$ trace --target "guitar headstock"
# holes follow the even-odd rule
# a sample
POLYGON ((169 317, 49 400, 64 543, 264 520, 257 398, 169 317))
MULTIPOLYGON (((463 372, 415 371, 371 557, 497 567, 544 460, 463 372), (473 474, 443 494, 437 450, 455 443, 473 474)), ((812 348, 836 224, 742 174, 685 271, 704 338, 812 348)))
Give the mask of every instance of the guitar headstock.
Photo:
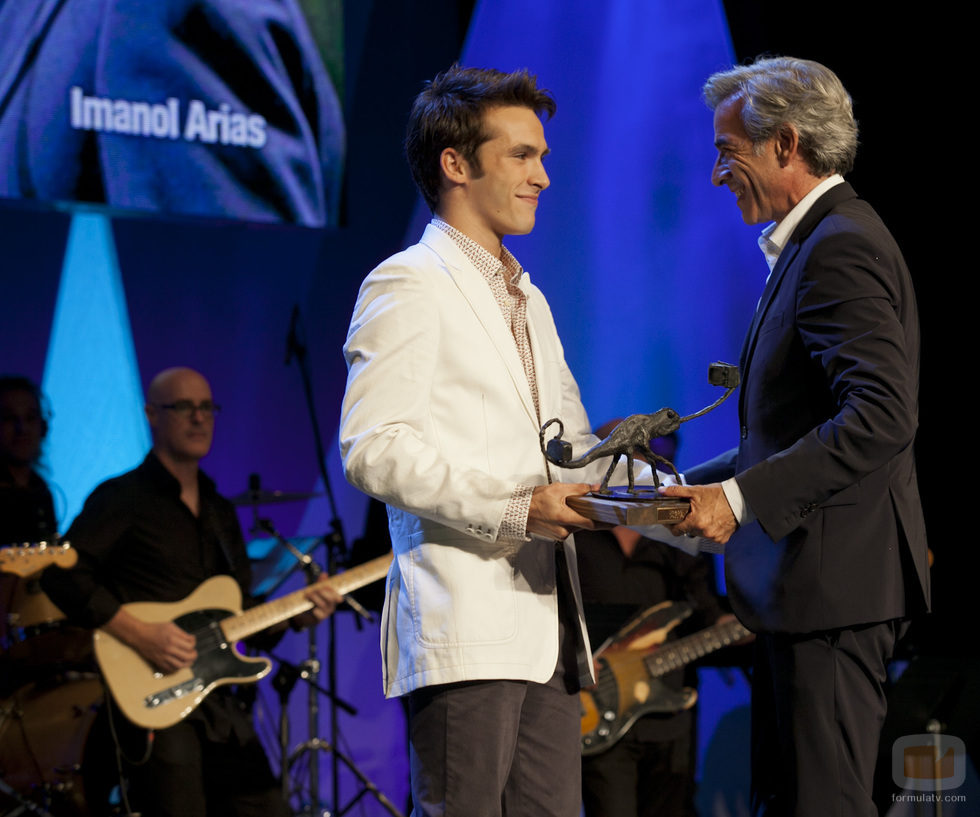
POLYGON ((77 563, 78 554, 68 542, 54 543, 41 542, 36 544, 14 545, 0 548, 0 573, 9 573, 22 577, 35 573, 51 565, 55 565, 60 568, 71 568, 77 563))

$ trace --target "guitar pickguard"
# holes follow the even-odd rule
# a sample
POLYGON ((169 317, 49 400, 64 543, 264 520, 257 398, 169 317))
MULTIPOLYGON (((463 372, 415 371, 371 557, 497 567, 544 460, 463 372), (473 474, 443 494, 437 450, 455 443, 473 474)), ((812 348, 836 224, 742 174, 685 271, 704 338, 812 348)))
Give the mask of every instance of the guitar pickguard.
POLYGON ((150 691, 144 698, 144 706, 148 709, 154 709, 177 701, 188 696, 208 690, 219 684, 240 683, 256 681, 268 671, 269 663, 261 659, 259 663, 244 660, 226 639, 220 625, 221 620, 231 615, 231 611, 216 609, 206 609, 185 614, 175 619, 174 623, 197 638, 198 658, 190 669, 191 679, 166 684, 169 677, 156 672, 154 676, 160 678, 161 686, 150 691))

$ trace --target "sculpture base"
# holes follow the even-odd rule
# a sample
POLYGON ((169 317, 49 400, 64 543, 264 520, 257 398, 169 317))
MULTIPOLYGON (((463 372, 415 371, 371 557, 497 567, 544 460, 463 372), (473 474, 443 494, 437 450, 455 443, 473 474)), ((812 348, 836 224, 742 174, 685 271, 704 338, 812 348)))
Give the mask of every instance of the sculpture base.
POLYGON ((630 494, 625 486, 609 488, 609 493, 604 494, 590 493, 583 496, 569 497, 566 501, 567 505, 587 518, 609 524, 634 526, 660 524, 670 525, 682 521, 690 509, 690 500, 660 496, 652 486, 637 486, 635 493, 630 494))

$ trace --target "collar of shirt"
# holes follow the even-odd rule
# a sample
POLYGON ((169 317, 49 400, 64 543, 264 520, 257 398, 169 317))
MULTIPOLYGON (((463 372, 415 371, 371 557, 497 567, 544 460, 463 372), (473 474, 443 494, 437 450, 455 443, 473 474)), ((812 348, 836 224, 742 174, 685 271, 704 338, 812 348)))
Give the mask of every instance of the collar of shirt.
POLYGON ((844 182, 843 177, 837 173, 820 182, 780 221, 771 223, 763 230, 758 239, 759 246, 765 257, 771 273, 783 248, 797 226, 816 201, 826 192, 833 187, 844 182))
MULTIPOLYGON (((181 492, 181 486, 179 481, 166 467, 151 448, 140 467, 149 479, 156 484, 159 489, 179 500, 181 492)), ((201 498, 208 498, 217 493, 215 484, 211 478, 198 468, 198 482, 201 498)))
POLYGON ((486 283, 514 340, 517 352, 527 379, 535 409, 540 410, 535 369, 527 326, 528 295, 519 285, 524 272, 514 257, 506 248, 502 248, 502 258, 498 258, 457 229, 435 216, 432 221, 433 225, 447 234, 469 259, 486 283))
POLYGON ((504 281, 513 287, 517 287, 523 275, 523 269, 512 254, 506 247, 502 247, 502 255, 499 259, 471 238, 438 217, 433 217, 431 223, 444 232, 456 243, 481 274, 490 281, 494 275, 500 274, 504 277, 504 281))

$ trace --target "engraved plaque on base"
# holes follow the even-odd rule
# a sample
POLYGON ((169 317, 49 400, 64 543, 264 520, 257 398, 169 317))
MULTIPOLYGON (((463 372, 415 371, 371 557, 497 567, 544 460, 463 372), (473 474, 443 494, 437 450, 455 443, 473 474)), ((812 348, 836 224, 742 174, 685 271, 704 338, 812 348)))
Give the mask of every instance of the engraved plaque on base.
POLYGON ((566 501, 567 505, 584 516, 593 520, 616 525, 633 525, 673 524, 682 521, 690 509, 690 501, 686 499, 660 496, 652 486, 637 486, 635 493, 630 494, 625 486, 610 488, 607 494, 590 493, 583 496, 569 497, 566 501))

